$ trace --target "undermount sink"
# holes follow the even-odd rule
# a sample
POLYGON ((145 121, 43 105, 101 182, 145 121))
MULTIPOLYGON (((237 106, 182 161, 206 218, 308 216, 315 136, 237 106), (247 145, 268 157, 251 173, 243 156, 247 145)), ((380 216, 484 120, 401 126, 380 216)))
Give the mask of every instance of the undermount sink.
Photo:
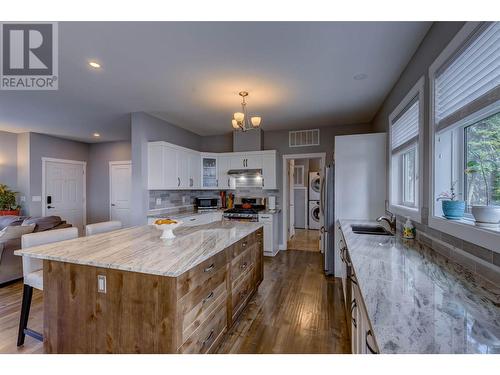
POLYGON ((364 225, 351 225, 352 231, 353 233, 358 234, 383 235, 386 236, 393 236, 393 234, 382 226, 364 225))

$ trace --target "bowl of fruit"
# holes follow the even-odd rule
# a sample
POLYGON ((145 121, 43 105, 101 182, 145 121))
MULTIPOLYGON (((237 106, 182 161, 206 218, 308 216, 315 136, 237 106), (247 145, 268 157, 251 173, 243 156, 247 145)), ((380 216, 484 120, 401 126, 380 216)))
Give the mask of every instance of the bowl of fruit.
POLYGON ((165 239, 170 239, 175 238, 175 236, 173 232, 174 229, 178 227, 182 224, 182 221, 165 218, 166 219, 159 219, 155 220, 154 224, 157 229, 162 230, 162 234, 160 238, 165 239))

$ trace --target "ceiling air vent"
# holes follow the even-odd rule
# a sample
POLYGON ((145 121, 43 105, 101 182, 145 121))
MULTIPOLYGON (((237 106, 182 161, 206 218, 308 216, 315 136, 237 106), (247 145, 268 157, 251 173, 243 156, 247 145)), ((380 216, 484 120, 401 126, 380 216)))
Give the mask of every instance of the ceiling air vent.
POLYGON ((320 144, 320 133, 319 129, 313 129, 309 130, 289 131, 289 147, 319 146, 320 144))

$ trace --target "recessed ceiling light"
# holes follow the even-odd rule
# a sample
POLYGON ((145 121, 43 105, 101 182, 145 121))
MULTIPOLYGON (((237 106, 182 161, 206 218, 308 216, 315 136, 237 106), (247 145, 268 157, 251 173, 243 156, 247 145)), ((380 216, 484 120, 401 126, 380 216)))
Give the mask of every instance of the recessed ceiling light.
POLYGON ((355 80, 363 80, 367 78, 367 74, 364 73, 360 73, 353 76, 354 81, 355 80))
POLYGON ((94 61, 90 61, 89 64, 92 67, 96 69, 100 68, 101 66, 100 64, 94 61))
POLYGON ((100 137, 100 133, 95 132, 94 134, 93 132, 93 136, 96 137, 100 137))

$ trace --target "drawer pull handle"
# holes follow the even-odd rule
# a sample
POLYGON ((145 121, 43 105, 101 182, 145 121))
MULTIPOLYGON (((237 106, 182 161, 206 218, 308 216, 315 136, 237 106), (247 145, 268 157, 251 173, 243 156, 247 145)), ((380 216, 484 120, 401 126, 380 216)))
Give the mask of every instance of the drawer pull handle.
POLYGON ((203 341, 202 346, 203 347, 212 339, 214 332, 213 328, 207 338, 203 341))
POLYGON ((210 299, 214 296, 214 292, 212 292, 214 291, 210 292, 208 296, 206 297, 205 298, 202 302, 202 304, 204 304, 210 299))
POLYGON ((215 266, 212 262, 212 264, 210 266, 204 269, 204 272, 209 272, 213 270, 215 266))
POLYGON ((351 304, 351 313, 352 323, 355 328, 357 328, 357 324, 356 319, 352 316, 353 314, 354 309, 357 308, 357 304, 355 299, 354 299, 351 304))
POLYGON ((247 242, 246 241, 242 243, 242 247, 246 247, 247 246, 247 242))
POLYGON ((365 343, 367 348, 371 354, 378 354, 378 352, 371 347, 368 341, 368 337, 371 336, 373 337, 372 331, 370 330, 369 329, 366 333, 365 339, 365 343))
POLYGON ((249 263, 245 262, 241 265, 240 264, 240 269, 242 269, 243 270, 247 268, 248 264, 249 263))

